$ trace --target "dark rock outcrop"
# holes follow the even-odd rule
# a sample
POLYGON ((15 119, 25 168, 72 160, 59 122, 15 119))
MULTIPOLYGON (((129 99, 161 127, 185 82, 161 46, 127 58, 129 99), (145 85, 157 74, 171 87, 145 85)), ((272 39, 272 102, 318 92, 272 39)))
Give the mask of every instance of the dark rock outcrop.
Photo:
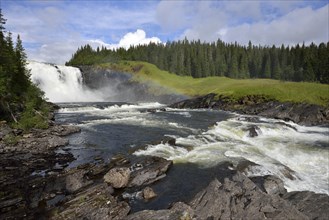
POLYGON ((184 203, 180 202, 176 202, 170 209, 162 210, 156 210, 158 211, 152 210, 146 210, 135 213, 130 215, 125 218, 127 220, 144 220, 148 219, 167 220, 187 220, 194 219, 196 218, 192 218, 195 214, 194 215, 194 210, 189 206, 184 203))
POLYGON ((296 103, 286 102, 282 103, 268 98, 264 96, 256 96, 258 95, 244 97, 237 100, 233 100, 227 97, 223 96, 218 96, 212 93, 204 96, 186 100, 173 104, 169 107, 178 108, 190 108, 194 109, 201 108, 207 108, 223 110, 227 111, 231 111, 243 114, 256 115, 272 118, 281 119, 287 121, 292 121, 299 124, 306 125, 314 125, 329 124, 329 107, 325 107, 312 104, 300 103, 296 103))
MULTIPOLYGON (((4 124, 1 126, 0 131, 3 135, 0 139, 0 186, 1 190, 0 197, 0 219, 15 218, 24 218, 29 219, 41 215, 44 211, 44 201, 58 198, 57 195, 65 192, 65 182, 63 178, 57 181, 57 176, 64 168, 70 162, 74 160, 73 155, 67 152, 61 153, 56 153, 56 149, 69 143, 68 140, 62 137, 80 130, 69 126, 51 125, 49 129, 43 130, 32 130, 28 133, 24 133, 20 130, 10 128, 4 124)), ((72 189, 79 184, 72 184, 72 189)), ((75 178, 70 179, 75 181, 75 178)))
POLYGON ((210 183, 208 187, 196 195, 190 204, 190 205, 195 211, 197 219, 277 219, 294 219, 299 220, 308 218, 300 212, 288 202, 276 195, 270 195, 263 192, 247 177, 239 173, 231 179, 225 179, 224 183, 221 183, 216 179, 210 183))
POLYGON ((147 158, 138 163, 137 169, 132 169, 130 180, 128 184, 128 187, 132 187, 148 185, 157 181, 165 177, 167 171, 170 167, 172 165, 172 161, 169 161, 162 158, 156 157, 147 157, 147 158))
POLYGON ((298 210, 311 219, 323 220, 327 220, 329 216, 329 196, 325 194, 317 194, 313 192, 305 191, 301 191, 303 192, 290 192, 284 195, 283 198, 288 201, 295 206, 298 210))
POLYGON ((129 214, 130 209, 129 205, 125 202, 121 201, 117 201, 115 197, 111 195, 112 191, 110 187, 105 183, 101 183, 93 186, 83 191, 65 203, 65 208, 61 209, 54 209, 50 215, 50 219, 101 219, 115 219, 119 220, 123 218, 129 214))
MULTIPOLYGON (((109 101, 137 102, 154 101, 154 102, 167 103, 172 103, 188 98, 185 96, 181 95, 170 92, 163 87, 159 86, 155 87, 155 83, 151 85, 146 83, 142 83, 132 80, 132 74, 95 66, 79 66, 82 73, 84 85, 94 90, 103 91, 103 94, 111 94, 107 97, 104 97, 109 101), (158 94, 154 94, 154 92, 150 92, 151 90, 155 91, 156 89, 158 94)), ((137 73, 141 69, 136 68, 137 73)))
MULTIPOLYGON (((262 191, 256 184, 243 174, 238 173, 230 179, 226 178, 223 183, 219 182, 217 179, 213 180, 205 189, 200 192, 187 204, 180 202, 174 204, 170 209, 157 211, 147 210, 141 211, 130 215, 125 219, 195 219, 199 220, 208 219, 294 219, 298 220, 305 219, 310 219, 308 215, 298 210, 294 205, 275 194, 269 194, 262 191)), ((322 209, 329 208, 327 204, 322 207, 322 209)), ((312 210, 313 212, 317 210, 312 210)))
POLYGON ((281 196, 288 192, 287 191, 284 187, 284 184, 282 180, 275 176, 269 175, 265 176, 261 176, 253 177, 249 178, 264 192, 271 195, 277 195, 281 196))
POLYGON ((129 181, 130 177, 130 169, 126 167, 124 167, 118 168, 116 167, 112 169, 107 173, 105 174, 104 179, 105 182, 113 186, 111 187, 117 188, 121 188, 126 187, 129 181))

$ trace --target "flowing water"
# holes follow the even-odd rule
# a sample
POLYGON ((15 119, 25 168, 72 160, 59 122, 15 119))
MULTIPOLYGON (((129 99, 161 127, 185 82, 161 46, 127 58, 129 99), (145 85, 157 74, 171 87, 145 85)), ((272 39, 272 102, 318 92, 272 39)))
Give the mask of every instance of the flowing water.
MULTIPOLYGON (((46 95, 52 100, 66 102, 58 104, 62 107, 56 115, 56 122, 66 124, 73 124, 81 127, 81 133, 70 136, 70 145, 66 147, 78 159, 69 165, 73 167, 86 162, 95 162, 95 158, 101 157, 106 161, 118 154, 123 154, 130 158, 151 155, 173 160, 174 166, 170 169, 167 177, 153 187, 160 196, 148 203, 135 202, 134 211, 143 208, 166 208, 170 202, 187 199, 207 184, 215 177, 222 178, 230 174, 228 170, 223 170, 221 164, 228 162, 236 167, 242 162, 247 160, 257 164, 245 170, 247 175, 252 176, 274 174, 282 179, 288 191, 305 190, 329 194, 329 127, 307 127, 279 120, 250 116, 239 115, 221 111, 201 110, 173 109, 159 103, 125 103, 99 102, 67 103, 67 98, 75 95, 76 91, 70 91, 70 95, 66 96, 67 89, 75 89, 87 99, 79 101, 96 100, 92 98, 96 93, 84 89, 79 81, 79 72, 71 71, 75 76, 70 80, 57 82, 59 74, 53 81, 63 87, 58 89, 59 95, 49 87, 49 78, 32 72, 32 76, 39 80, 39 85, 45 86, 46 95), (167 136, 175 138, 176 142, 175 146, 158 142, 167 136), (250 132, 251 127, 257 132, 258 136, 251 137, 250 132), (64 87, 76 80, 74 86, 64 87)), ((61 72, 66 69, 64 67, 60 67, 61 72)))

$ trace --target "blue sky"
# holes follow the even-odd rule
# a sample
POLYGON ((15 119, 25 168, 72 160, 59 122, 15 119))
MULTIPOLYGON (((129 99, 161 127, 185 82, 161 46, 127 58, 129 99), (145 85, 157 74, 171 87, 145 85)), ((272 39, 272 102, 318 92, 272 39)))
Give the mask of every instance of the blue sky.
POLYGON ((320 1, 294 1, 290 0, 268 1, 204 1, 173 1, 117 1, 88 0, 83 1, 75 0, 68 1, 46 0, 0 0, 3 13, 7 21, 6 28, 12 32, 14 36, 20 33, 29 59, 60 64, 68 60, 77 48, 88 43, 94 47, 105 46, 109 48, 128 47, 132 44, 146 44, 150 42, 163 42, 177 40, 186 37, 191 40, 198 39, 209 42, 220 38, 228 43, 236 41, 245 45, 250 39, 254 44, 269 45, 279 45, 283 44, 292 45, 305 42, 307 44, 312 43, 328 42, 328 33, 329 7, 328 0, 320 1))

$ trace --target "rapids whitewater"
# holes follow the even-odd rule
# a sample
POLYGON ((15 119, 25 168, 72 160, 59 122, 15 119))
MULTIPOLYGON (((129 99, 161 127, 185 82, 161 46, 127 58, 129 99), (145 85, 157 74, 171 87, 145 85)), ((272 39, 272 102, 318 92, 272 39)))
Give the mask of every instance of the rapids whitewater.
POLYGON ((131 159, 145 155, 151 155, 165 158, 174 161, 174 166, 170 170, 167 177, 154 187, 162 195, 147 204, 143 204, 143 208, 154 208, 166 206, 168 202, 181 200, 197 192, 216 176, 224 175, 219 169, 221 163, 230 162, 233 167, 246 160, 258 165, 249 167, 245 172, 248 176, 267 175, 271 174, 283 179, 287 191, 301 191, 305 190, 329 194, 329 127, 308 127, 273 119, 268 119, 255 116, 240 115, 222 111, 204 110, 173 109, 159 103, 123 103, 105 102, 100 91, 91 91, 83 86, 81 74, 77 68, 41 64, 30 61, 31 78, 46 94, 50 101, 59 102, 61 108, 56 114, 56 123, 73 124, 81 127, 81 133, 70 136, 70 144, 64 149, 69 151, 78 159, 71 163, 69 167, 74 167, 87 162, 95 162, 95 158, 101 158, 105 161, 109 161, 115 155, 122 154, 131 159), (175 138, 176 142, 174 146, 167 143, 158 143, 167 136, 175 138), (250 138, 249 131, 250 126, 256 128, 258 136, 250 138))
POLYGON ((308 127, 273 119, 233 114, 221 111, 205 110, 172 109, 158 103, 127 104, 123 103, 62 103, 59 111, 56 116, 56 121, 60 123, 77 124, 82 130, 81 134, 72 135, 69 147, 78 158, 71 166, 88 161, 92 161, 96 154, 106 160, 117 154, 127 154, 134 150, 133 155, 137 156, 148 155, 157 156, 174 161, 174 164, 193 164, 201 170, 213 167, 223 162, 228 161, 235 165, 244 159, 258 164, 247 171, 249 176, 274 174, 284 180, 287 191, 306 190, 329 194, 328 183, 329 161, 328 127, 308 127), (176 138, 176 145, 172 146, 167 143, 151 144, 164 138, 166 136, 176 138), (248 127, 257 126, 258 137, 250 137, 248 127), (167 111, 158 110, 150 112, 146 110, 163 108, 167 111))

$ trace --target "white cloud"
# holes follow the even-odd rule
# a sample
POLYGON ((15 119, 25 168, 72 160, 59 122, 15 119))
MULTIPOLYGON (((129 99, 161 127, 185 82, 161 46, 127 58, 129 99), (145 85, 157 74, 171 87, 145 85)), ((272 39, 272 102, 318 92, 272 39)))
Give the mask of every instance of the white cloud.
POLYGON ((291 45, 304 42, 307 43, 313 42, 318 43, 328 41, 328 31, 329 25, 328 4, 319 9, 316 5, 323 5, 323 2, 315 1, 296 1, 293 0, 289 1, 191 1, 187 2, 173 1, 168 2, 164 1, 159 4, 157 10, 157 15, 158 21, 164 30, 171 26, 176 28, 171 31, 182 30, 177 39, 182 39, 186 37, 191 40, 214 41, 220 38, 227 42, 232 42, 236 41, 243 44, 247 44, 250 39, 255 44, 270 45, 274 44, 279 45, 283 43, 291 45))
POLYGON ((175 40, 185 38, 206 41, 213 41, 219 38, 228 42, 237 41, 244 44, 250 40, 255 44, 294 44, 302 42, 308 43, 312 41, 316 43, 328 41, 328 4, 324 5, 324 1, 301 1, 297 0, 281 1, 211 1, 145 1, 141 4, 137 1, 128 2, 122 1, 83 1, 78 3, 74 1, 5 1, 3 12, 7 20, 6 28, 14 33, 13 38, 16 34, 20 34, 30 59, 56 63, 63 63, 71 58, 72 53, 79 47, 88 43, 94 47, 103 46, 110 48, 122 47, 127 48, 131 45, 146 44, 150 42, 160 43, 160 39, 156 37, 147 37, 145 31, 152 34, 156 32, 164 40, 175 40))
POLYGON ((39 61, 60 64, 62 64, 69 60, 74 52, 81 46, 88 44, 92 46, 95 49, 103 46, 110 49, 116 49, 122 47, 126 49, 133 45, 140 45, 152 43, 161 43, 160 39, 156 37, 152 37, 148 38, 144 30, 139 29, 134 32, 130 32, 124 35, 121 39, 117 44, 109 44, 99 39, 94 39, 86 40, 77 38, 73 40, 58 41, 47 44, 43 44, 41 47, 33 49, 27 51, 28 53, 29 59, 39 61))
POLYGON ((135 32, 130 32, 125 35, 120 41, 118 45, 115 45, 109 46, 113 48, 118 47, 122 47, 128 49, 130 46, 143 45, 151 43, 161 43, 161 41, 159 38, 155 37, 147 38, 144 30, 139 29, 135 32))
POLYGON ((304 42, 309 45, 312 42, 316 43, 327 42, 328 40, 328 6, 325 6, 314 11, 311 7, 296 9, 285 15, 268 23, 263 21, 251 24, 244 24, 233 27, 223 28, 221 33, 219 35, 220 38, 227 42, 231 42, 236 41, 243 44, 247 44, 250 39, 254 44, 269 45, 280 45, 283 43, 287 45, 291 45, 304 42))

